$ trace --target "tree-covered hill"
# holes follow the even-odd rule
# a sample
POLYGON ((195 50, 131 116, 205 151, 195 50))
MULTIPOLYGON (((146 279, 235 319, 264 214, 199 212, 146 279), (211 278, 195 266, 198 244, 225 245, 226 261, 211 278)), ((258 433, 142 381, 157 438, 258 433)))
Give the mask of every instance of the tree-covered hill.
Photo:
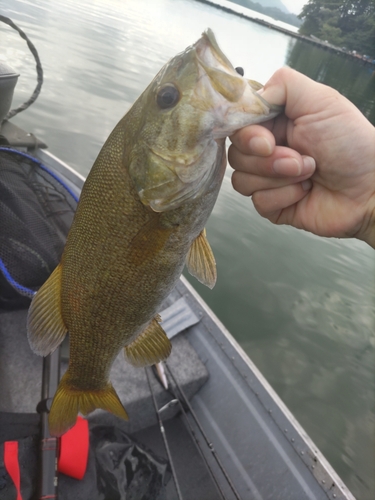
POLYGON ((301 22, 295 14, 290 13, 286 12, 287 9, 283 6, 282 2, 266 2, 263 0, 230 0, 233 2, 255 11, 262 13, 271 17, 274 19, 279 20, 298 27, 301 25, 301 22))
POLYGON ((298 17, 304 21, 299 31, 302 35, 313 35, 334 45, 340 47, 344 47, 349 50, 354 50, 361 54, 365 54, 375 59, 375 0, 309 0, 303 8, 298 17))

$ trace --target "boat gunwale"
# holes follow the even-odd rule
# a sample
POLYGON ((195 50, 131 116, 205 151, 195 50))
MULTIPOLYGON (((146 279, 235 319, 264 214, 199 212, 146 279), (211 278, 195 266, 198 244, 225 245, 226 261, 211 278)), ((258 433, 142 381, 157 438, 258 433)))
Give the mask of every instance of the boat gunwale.
POLYGON ((211 324, 207 324, 207 331, 224 352, 228 359, 265 409, 280 431, 289 442, 301 460, 307 467, 331 500, 356 500, 356 499, 313 441, 247 354, 225 326, 184 276, 181 276, 180 281, 190 295, 198 305, 198 311, 193 311, 199 314, 203 308, 204 313, 202 319, 206 316, 211 324), (223 340, 229 344, 230 349, 224 347, 223 340))

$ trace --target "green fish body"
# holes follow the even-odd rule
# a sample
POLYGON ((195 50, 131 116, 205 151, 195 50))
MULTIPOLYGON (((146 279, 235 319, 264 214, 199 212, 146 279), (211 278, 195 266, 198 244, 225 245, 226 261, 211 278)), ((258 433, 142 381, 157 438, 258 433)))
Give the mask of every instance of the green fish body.
POLYGON ((70 332, 70 366, 61 381, 52 404, 49 419, 51 435, 60 436, 73 425, 79 412, 85 415, 99 407, 126 419, 127 414, 109 380, 109 374, 113 361, 123 347, 127 361, 138 367, 156 363, 169 356, 171 345, 160 324, 159 307, 174 287, 186 264, 190 272, 211 289, 216 282, 216 266, 204 229, 219 192, 226 165, 225 137, 243 126, 266 120, 278 114, 255 92, 256 84, 239 76, 218 46, 212 32, 208 29, 197 42, 166 64, 109 136, 98 156, 85 183, 60 264, 33 299, 28 315, 28 338, 33 351, 44 356, 52 352, 70 332))

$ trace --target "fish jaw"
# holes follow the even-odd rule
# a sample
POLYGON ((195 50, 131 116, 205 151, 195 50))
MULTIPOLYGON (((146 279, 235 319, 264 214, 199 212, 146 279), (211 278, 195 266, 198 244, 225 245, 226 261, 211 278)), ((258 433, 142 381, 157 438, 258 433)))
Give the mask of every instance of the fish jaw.
POLYGON ((141 154, 133 151, 129 167, 129 173, 141 202, 156 212, 163 212, 176 209, 185 203, 204 195, 216 178, 223 176, 222 163, 223 148, 221 143, 225 138, 244 126, 269 120, 280 112, 280 108, 275 108, 266 102, 256 91, 262 85, 247 80, 237 73, 233 66, 219 47, 212 31, 208 29, 197 42, 175 57, 164 66, 141 97, 136 105, 142 106, 144 112, 137 135, 137 147, 141 154), (161 93, 169 90, 173 91, 170 96, 173 102, 173 93, 177 96, 176 101, 165 107, 158 107, 161 93))
POLYGON ((214 120, 215 125, 212 131, 214 139, 225 138, 245 126, 262 122, 273 118, 282 112, 282 106, 271 105, 258 94, 255 89, 260 89, 263 85, 248 80, 238 73, 218 45, 212 30, 208 29, 196 43, 195 47, 198 62, 201 68, 201 78, 196 89, 197 100, 202 102, 204 107, 210 108, 215 116, 214 120), (212 90, 208 95, 207 88, 212 90), (203 82, 208 78, 209 82, 203 82))

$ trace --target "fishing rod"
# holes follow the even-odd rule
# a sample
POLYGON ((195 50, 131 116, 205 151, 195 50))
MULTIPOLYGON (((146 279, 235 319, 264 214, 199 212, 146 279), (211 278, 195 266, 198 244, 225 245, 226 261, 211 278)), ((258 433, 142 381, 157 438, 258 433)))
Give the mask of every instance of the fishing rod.
POLYGON ((149 372, 147 366, 145 368, 146 375, 149 387, 152 397, 154 407, 157 417, 159 426, 163 440, 169 462, 171 469, 177 493, 178 499, 183 500, 182 494, 179 485, 175 468, 174 464, 168 443, 166 435, 164 426, 162 420, 160 416, 160 410, 158 409, 155 395, 151 382, 149 372))
POLYGON ((181 400, 174 391, 174 395, 178 402, 190 429, 196 443, 204 458, 204 460, 208 468, 212 473, 213 478, 224 498, 224 494, 215 476, 204 455, 199 442, 194 431, 185 408, 184 405, 188 408, 189 412, 193 419, 206 443, 207 446, 220 469, 224 477, 236 498, 238 500, 242 500, 224 466, 221 462, 217 453, 212 443, 205 432, 185 393, 175 377, 168 363, 165 362, 166 367, 170 376, 172 379, 175 386, 178 390, 180 394, 184 404, 182 404, 181 400))
MULTIPOLYGON (((218 480, 203 451, 201 444, 191 423, 186 410, 187 408, 196 424, 207 446, 220 469, 224 477, 237 500, 241 500, 241 498, 219 458, 214 448, 212 443, 208 438, 205 432, 189 402, 187 397, 179 383, 177 381, 169 365, 165 362, 169 375, 164 370, 160 373, 164 363, 159 363, 153 367, 155 369, 154 374, 165 390, 167 390, 174 398, 161 408, 157 408, 155 395, 150 382, 149 385, 152 396, 154 402, 154 406, 157 416, 164 443, 169 450, 167 439, 160 415, 164 409, 178 403, 187 424, 187 429, 199 453, 203 460, 207 470, 222 500, 227 500, 218 480), (172 385, 168 379, 170 375, 175 387, 179 391, 180 395, 179 397, 172 385)), ((171 463, 172 475, 176 474, 172 459, 170 452, 166 452, 171 463)), ((146 369, 148 381, 149 376, 146 369)))

